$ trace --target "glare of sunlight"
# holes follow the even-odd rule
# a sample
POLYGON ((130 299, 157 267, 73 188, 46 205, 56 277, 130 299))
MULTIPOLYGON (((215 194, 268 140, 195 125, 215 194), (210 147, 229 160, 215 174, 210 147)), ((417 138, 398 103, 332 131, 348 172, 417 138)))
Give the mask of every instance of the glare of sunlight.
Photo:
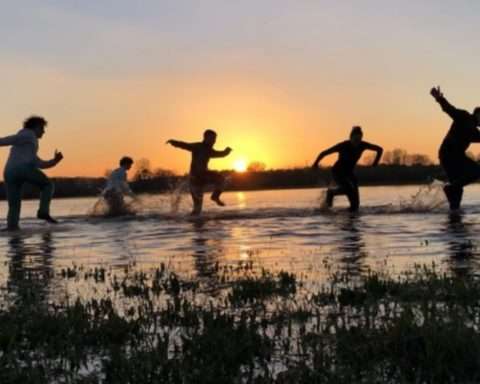
POLYGON ((236 159, 233 164, 233 167, 236 172, 245 172, 247 169, 247 161, 243 158, 238 158, 240 159, 236 159))
POLYGON ((238 203, 238 207, 241 208, 245 208, 246 206, 246 200, 245 196, 243 192, 237 192, 236 194, 238 203))

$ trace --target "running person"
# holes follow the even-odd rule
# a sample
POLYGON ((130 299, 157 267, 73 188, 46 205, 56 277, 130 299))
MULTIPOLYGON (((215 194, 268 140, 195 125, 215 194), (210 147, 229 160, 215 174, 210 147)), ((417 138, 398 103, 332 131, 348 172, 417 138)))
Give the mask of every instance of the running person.
POLYGON ((39 146, 38 141, 44 135, 47 122, 44 118, 36 116, 32 116, 25 121, 21 130, 16 134, 8 137, 0 138, 0 146, 11 146, 10 153, 4 169, 4 178, 8 201, 7 230, 18 230, 21 207, 22 189, 25 183, 33 184, 39 188, 41 192, 39 209, 37 213, 37 217, 51 223, 57 223, 57 221, 50 216, 50 204, 54 189, 53 184, 49 179, 41 170, 56 166, 63 158, 62 153, 55 151, 54 157, 50 160, 42 160, 37 155, 39 146))
POLYGON ((455 210, 459 209, 462 199, 464 186, 469 184, 480 178, 480 166, 478 163, 466 156, 466 151, 471 143, 476 142, 480 142, 480 132, 478 128, 480 124, 480 107, 475 108, 473 114, 466 111, 458 109, 451 105, 444 96, 439 87, 431 89, 430 93, 440 105, 443 111, 451 117, 453 122, 439 149, 439 156, 440 162, 448 178, 448 184, 443 188, 450 205, 450 209, 455 210))
POLYGON ((191 152, 192 156, 190 170, 190 190, 194 206, 192 213, 194 216, 200 214, 202 210, 204 188, 208 185, 213 185, 214 189, 211 198, 217 205, 221 206, 225 205, 220 198, 225 186, 225 177, 218 172, 212 171, 208 169, 208 163, 211 158, 220 158, 228 156, 232 150, 229 146, 222 151, 218 151, 213 148, 216 141, 217 135, 215 131, 209 129, 204 132, 202 142, 190 143, 174 140, 168 140, 167 143, 177 148, 183 149, 191 152))
POLYGON ((109 214, 114 215, 118 215, 128 213, 128 209, 125 203, 124 198, 125 194, 135 200, 135 195, 128 184, 127 173, 131 168, 134 162, 132 158, 127 156, 125 156, 120 159, 118 168, 111 172, 107 180, 106 186, 102 194, 109 207, 109 214))
POLYGON ((355 166, 365 150, 371 150, 376 152, 376 156, 372 165, 375 166, 379 163, 383 150, 380 146, 368 143, 362 140, 363 134, 361 127, 355 126, 351 129, 350 140, 344 141, 320 153, 312 166, 315 170, 323 158, 334 153, 338 153, 338 159, 332 167, 332 175, 337 187, 328 189, 327 192, 326 202, 328 207, 332 207, 335 195, 346 195, 350 204, 350 211, 354 212, 358 210, 360 202, 359 196, 358 183, 354 173, 355 166))

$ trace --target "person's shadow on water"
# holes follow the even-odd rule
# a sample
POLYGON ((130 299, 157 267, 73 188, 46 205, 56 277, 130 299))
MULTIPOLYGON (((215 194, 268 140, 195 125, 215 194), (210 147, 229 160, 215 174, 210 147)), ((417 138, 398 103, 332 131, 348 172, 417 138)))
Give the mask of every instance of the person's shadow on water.
POLYGON ((51 281, 54 276, 52 261, 55 250, 51 232, 46 232, 40 235, 40 242, 27 243, 24 235, 20 234, 12 234, 8 241, 9 247, 8 251, 9 261, 9 266, 7 288, 10 294, 13 294, 17 305, 28 304, 40 304, 45 302, 48 296, 51 281))

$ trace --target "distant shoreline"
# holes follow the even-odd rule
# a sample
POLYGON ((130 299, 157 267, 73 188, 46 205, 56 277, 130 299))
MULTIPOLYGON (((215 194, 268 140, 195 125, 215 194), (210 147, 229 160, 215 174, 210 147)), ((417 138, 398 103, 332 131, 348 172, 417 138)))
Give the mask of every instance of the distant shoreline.
MULTIPOLYGON (((239 173, 231 171, 221 171, 230 179, 226 191, 240 192, 245 191, 261 191, 287 189, 309 189, 327 187, 331 181, 330 168, 321 168, 315 171, 308 168, 297 168, 239 173)), ((388 186, 425 185, 436 179, 444 179, 443 171, 439 165, 381 165, 377 167, 358 166, 356 172, 360 186, 388 186)), ((105 184, 105 177, 61 177, 52 179, 55 184, 55 198, 95 197, 99 195, 105 184)), ((171 174, 163 175, 152 175, 147 177, 137 178, 130 183, 135 193, 150 194, 157 194, 169 192, 186 180, 186 175, 180 176, 171 174)), ((24 192, 24 198, 36 198, 39 194, 33 187, 26 185, 24 192)), ((0 200, 5 200, 6 194, 4 184, 0 184, 0 200)))

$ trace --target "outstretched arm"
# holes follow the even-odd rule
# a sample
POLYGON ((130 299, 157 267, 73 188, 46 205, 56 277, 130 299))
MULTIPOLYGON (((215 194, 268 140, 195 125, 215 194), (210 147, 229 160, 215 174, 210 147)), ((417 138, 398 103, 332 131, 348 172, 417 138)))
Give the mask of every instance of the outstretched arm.
POLYGON ((231 152, 232 150, 229 146, 222 151, 212 150, 210 154, 210 157, 215 158, 220 158, 228 156, 231 152))
POLYGON ((46 169, 51 168, 57 165, 63 158, 63 155, 60 151, 59 153, 56 149, 54 156, 54 158, 50 160, 44 160, 40 158, 37 155, 37 166, 42 169, 46 169))
POLYGON ((430 93, 434 98, 440 105, 443 111, 449 115, 452 119, 454 119, 458 116, 459 112, 459 110, 452 105, 448 101, 444 96, 440 88, 441 87, 435 87, 431 89, 430 93))
POLYGON ((30 137, 23 135, 16 134, 14 135, 9 136, 1 138, 0 139, 0 146, 6 146, 22 144, 32 140, 30 137))
POLYGON ((0 138, 0 146, 7 146, 16 144, 16 143, 18 139, 17 135, 11 135, 13 136, 9 136, 2 138, 0 138))
POLYGON ((166 143, 171 145, 174 147, 189 151, 192 151, 193 149, 193 144, 175 140, 169 139, 166 143))
POLYGON ((338 145, 333 146, 326 150, 320 153, 317 157, 315 161, 312 166, 312 168, 317 168, 322 159, 327 156, 334 153, 338 152, 340 148, 340 144, 336 144, 338 145))
POLYGON ((372 164, 372 166, 377 166, 380 160, 383 153, 383 148, 377 145, 372 144, 368 143, 365 143, 365 148, 369 150, 374 151, 376 152, 376 156, 372 164))

